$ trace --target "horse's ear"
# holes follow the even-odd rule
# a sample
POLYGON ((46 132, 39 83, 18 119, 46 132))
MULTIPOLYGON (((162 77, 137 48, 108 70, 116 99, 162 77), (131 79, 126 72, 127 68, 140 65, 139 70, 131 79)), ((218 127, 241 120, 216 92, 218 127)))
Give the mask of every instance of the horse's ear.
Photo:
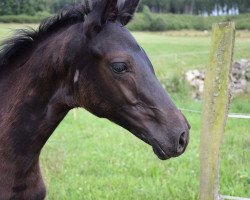
MULTIPOLYGON (((103 0, 101 1, 94 1, 92 11, 90 11, 90 12, 86 18, 84 24, 84 30, 87 37, 92 37, 96 34, 101 31, 101 30, 108 21, 115 21, 117 18, 118 13, 117 2, 119 0, 103 0)), ((87 0, 86 5, 89 5, 88 1, 87 0)))
POLYGON ((118 19, 121 23, 124 26, 128 24, 132 19, 134 15, 135 11, 136 12, 138 5, 140 1, 141 0, 125 0, 124 4, 119 6, 118 13, 118 19))

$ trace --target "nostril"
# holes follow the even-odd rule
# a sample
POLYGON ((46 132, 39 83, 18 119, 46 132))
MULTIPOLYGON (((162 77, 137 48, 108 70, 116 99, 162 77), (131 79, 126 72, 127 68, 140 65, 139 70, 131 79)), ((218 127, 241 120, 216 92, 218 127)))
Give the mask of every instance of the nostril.
POLYGON ((178 144, 177 151, 178 153, 182 153, 184 151, 187 141, 187 136, 186 132, 183 132, 180 136, 178 144))

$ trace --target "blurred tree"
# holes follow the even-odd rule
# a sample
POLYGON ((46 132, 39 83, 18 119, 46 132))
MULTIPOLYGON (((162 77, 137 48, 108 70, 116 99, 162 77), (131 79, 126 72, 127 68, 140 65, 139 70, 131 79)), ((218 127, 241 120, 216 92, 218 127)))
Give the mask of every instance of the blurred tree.
POLYGON ((211 15, 211 14, 216 12, 218 15, 222 13, 229 13, 231 10, 231 14, 234 10, 235 15, 238 8, 240 12, 241 13, 250 11, 250 1, 248 0, 141 0, 141 3, 139 7, 139 11, 142 11, 143 6, 146 5, 149 7, 152 12, 163 12, 193 14, 200 14, 211 15))
POLYGON ((15 0, 1 0, 0 14, 3 15, 9 15, 15 13, 17 8, 16 9, 16 4, 15 0))
MULTIPOLYGON (((230 14, 239 12, 242 13, 250 11, 250 0, 142 0, 139 6, 139 10, 141 13, 145 5, 149 7, 150 11, 158 13, 172 13, 204 15, 210 15, 213 13, 217 12, 217 14, 226 13, 230 14)), ((55 13, 64 7, 77 3, 84 1, 82 0, 0 0, 0 15, 22 14, 33 15, 38 12, 44 12, 55 13)))

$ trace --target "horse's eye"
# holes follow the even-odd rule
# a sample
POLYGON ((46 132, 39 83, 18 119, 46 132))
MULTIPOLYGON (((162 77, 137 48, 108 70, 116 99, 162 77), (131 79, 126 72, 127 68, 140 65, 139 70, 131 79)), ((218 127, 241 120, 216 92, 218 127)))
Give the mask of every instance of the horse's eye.
POLYGON ((113 71, 114 72, 118 74, 122 74, 128 71, 128 68, 125 63, 113 63, 112 65, 111 63, 111 68, 113 71))

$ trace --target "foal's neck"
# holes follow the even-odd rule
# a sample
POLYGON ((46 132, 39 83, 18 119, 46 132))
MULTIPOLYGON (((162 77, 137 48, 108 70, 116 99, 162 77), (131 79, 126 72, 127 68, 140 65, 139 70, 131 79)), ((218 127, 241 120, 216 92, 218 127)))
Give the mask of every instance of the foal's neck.
MULTIPOLYGON (((34 195, 45 196, 45 188, 41 178, 38 161, 40 152, 47 140, 63 118, 64 118, 70 108, 64 105, 61 101, 60 89, 56 88, 42 88, 45 82, 41 80, 37 80, 37 82, 33 83, 29 81, 25 81, 21 84, 23 88, 17 84, 12 89, 8 91, 6 95, 8 98, 2 99, 1 105, 5 105, 5 108, 1 107, 0 126, 0 199, 8 199, 9 197, 14 195, 16 199, 33 199, 34 195), (34 88, 30 88, 31 84, 35 84, 34 88)), ((34 197, 34 199, 40 199, 35 197, 34 197)))
POLYGON ((21 80, 21 86, 18 86, 19 83, 14 83, 13 88, 6 93, 6 99, 1 98, 1 105, 5 105, 5 108, 1 107, 0 140, 0 199, 7 199, 8 195, 16 195, 15 199, 33 199, 28 195, 45 195, 44 185, 41 178, 38 161, 40 152, 47 140, 58 125, 68 112, 70 108, 61 101, 63 98, 61 92, 60 85, 54 88, 53 85, 50 89, 45 87, 46 84, 54 84, 50 83, 38 79, 34 82, 26 77, 28 81, 21 80))
POLYGON ((50 58, 45 58, 37 59, 38 54, 34 54, 24 65, 16 69, 7 77, 0 80, 0 91, 3 95, 0 98, 0 105, 5 105, 0 107, 0 199, 43 199, 45 196, 45 188, 40 174, 39 163, 39 155, 42 148, 54 130, 72 107, 71 103, 68 96, 68 83, 67 77, 55 75, 53 68, 43 61, 50 58))

